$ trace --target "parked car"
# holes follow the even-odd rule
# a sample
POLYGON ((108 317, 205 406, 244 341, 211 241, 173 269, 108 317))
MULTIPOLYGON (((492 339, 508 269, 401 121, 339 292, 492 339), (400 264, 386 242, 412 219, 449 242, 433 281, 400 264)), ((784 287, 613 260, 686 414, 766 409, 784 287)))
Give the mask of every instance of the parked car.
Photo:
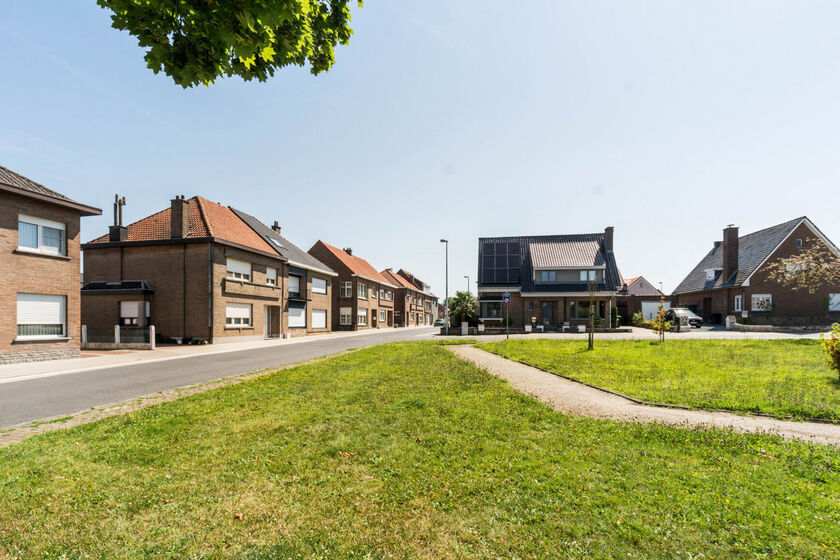
POLYGON ((434 325, 436 327, 443 327, 444 325, 445 324, 443 319, 441 318, 439 318, 435 320, 434 325))
POLYGON ((683 317, 687 318, 687 321, 691 327, 698 328, 702 326, 703 322, 702 318, 694 313, 690 310, 685 308, 671 308, 666 311, 665 317, 666 321, 675 322, 683 317))

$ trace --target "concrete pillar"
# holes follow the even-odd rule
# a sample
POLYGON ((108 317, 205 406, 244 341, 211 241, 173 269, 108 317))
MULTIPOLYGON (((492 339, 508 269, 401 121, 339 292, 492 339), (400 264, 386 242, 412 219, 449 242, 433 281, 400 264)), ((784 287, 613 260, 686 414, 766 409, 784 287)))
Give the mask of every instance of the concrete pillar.
POLYGON ((120 345, 120 326, 115 324, 114 329, 114 337, 115 347, 118 349, 120 345))

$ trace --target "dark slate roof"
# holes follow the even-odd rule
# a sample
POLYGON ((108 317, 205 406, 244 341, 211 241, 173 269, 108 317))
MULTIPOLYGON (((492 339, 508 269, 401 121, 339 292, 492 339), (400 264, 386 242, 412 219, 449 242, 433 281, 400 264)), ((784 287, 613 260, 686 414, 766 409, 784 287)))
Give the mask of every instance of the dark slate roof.
POLYGON ((713 289, 740 286, 756 269, 802 221, 808 218, 801 217, 752 233, 739 237, 738 248, 739 269, 729 278, 723 278, 722 272, 718 272, 713 280, 706 280, 706 269, 723 269, 723 244, 717 243, 713 248, 685 278, 672 293, 677 294, 713 289))
POLYGON ((144 280, 125 280, 120 282, 116 282, 94 281, 86 283, 81 289, 82 292, 87 294, 126 293, 153 293, 154 289, 144 280))
POLYGON ((606 251, 604 244, 604 233, 479 238, 479 258, 478 285, 482 287, 501 286, 520 287, 522 292, 585 292, 589 289, 586 283, 534 284, 532 277, 533 267, 576 267, 587 268, 604 266, 605 270, 605 278, 597 287, 598 291, 617 291, 622 287, 623 282, 612 251, 606 251), (482 266, 485 244, 513 243, 519 247, 518 256, 519 282, 512 284, 508 282, 484 282, 482 266))
POLYGON ((101 214, 101 210, 97 208, 91 207, 75 201, 64 195, 46 187, 26 177, 12 171, 0 165, 0 186, 11 187, 12 190, 21 194, 30 193, 39 198, 45 197, 56 200, 55 202, 66 206, 71 205, 80 209, 86 214, 92 215, 101 214))
POLYGON ((256 218, 246 213, 236 209, 232 208, 230 209, 272 246, 274 250, 289 261, 330 274, 336 274, 332 269, 308 253, 299 248, 287 239, 256 218))

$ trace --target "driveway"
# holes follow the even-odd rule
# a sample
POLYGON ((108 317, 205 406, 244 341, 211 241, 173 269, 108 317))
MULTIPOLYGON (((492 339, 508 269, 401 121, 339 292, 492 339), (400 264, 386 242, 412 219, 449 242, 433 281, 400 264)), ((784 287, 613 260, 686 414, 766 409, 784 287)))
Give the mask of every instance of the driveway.
MULTIPOLYGON (((56 373, 17 380, 7 377, 0 385, 0 428, 22 423, 59 417, 85 410, 177 388, 319 357, 350 349, 403 340, 430 339, 438 330, 430 328, 415 328, 390 329, 352 336, 336 337, 308 337, 292 344, 280 344, 225 352, 224 345, 207 346, 205 352, 176 356, 169 359, 101 367, 97 369, 56 373)), ((85 367, 87 360, 75 360, 74 368, 85 367)))

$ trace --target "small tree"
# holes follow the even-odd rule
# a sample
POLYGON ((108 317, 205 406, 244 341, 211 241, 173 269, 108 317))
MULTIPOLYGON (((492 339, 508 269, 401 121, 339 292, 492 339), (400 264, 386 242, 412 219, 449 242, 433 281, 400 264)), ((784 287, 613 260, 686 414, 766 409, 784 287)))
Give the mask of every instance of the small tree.
MULTIPOLYGON (((824 286, 836 283, 840 277, 840 259, 829 250, 826 245, 818 240, 805 239, 804 248, 792 256, 778 259, 767 266, 767 278, 795 292, 803 290, 814 296, 824 286)), ((829 298, 821 298, 820 301, 825 310, 825 319, 828 324, 829 298)))
POLYGON ((829 359, 831 369, 838 373, 839 378, 840 376, 840 324, 834 323, 831 331, 827 337, 823 334, 820 335, 822 345, 829 359))
POLYGON ((654 320, 654 331, 658 333, 659 342, 662 343, 665 341, 665 333, 668 327, 668 324, 665 318, 666 312, 664 305, 665 296, 661 296, 657 314, 654 320))
POLYGON ((473 295, 467 292, 457 291, 455 297, 450 299, 449 304, 449 312, 450 318, 454 325, 460 325, 461 322, 467 321, 476 315, 477 300, 473 295))

